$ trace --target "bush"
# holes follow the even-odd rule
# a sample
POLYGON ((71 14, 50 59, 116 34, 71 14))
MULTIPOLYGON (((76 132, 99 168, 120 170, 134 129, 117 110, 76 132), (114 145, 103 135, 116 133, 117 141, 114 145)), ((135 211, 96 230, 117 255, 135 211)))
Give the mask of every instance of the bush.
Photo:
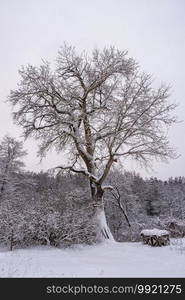
POLYGON ((166 229, 170 232, 170 236, 175 238, 180 237, 184 237, 185 235, 185 221, 180 220, 176 219, 168 219, 164 221, 164 225, 166 229))
POLYGON ((16 208, 15 203, 5 202, 0 206, 0 243, 8 246, 11 251, 13 247, 23 247, 33 245, 39 245, 68 246, 74 244, 84 243, 89 244, 96 242, 96 225, 93 219, 93 209, 91 204, 87 197, 87 193, 75 191, 66 195, 64 200, 63 211, 58 211, 53 208, 51 203, 43 202, 37 202, 28 204, 23 207, 16 208))

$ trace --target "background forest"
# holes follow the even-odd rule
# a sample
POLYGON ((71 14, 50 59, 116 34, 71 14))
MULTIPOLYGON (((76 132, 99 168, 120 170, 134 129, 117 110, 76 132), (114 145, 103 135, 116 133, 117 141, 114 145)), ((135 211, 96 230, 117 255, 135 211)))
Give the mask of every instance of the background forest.
MULTIPOLYGON (((23 144, 11 137, 5 135, 0 144, 0 243, 8 246, 11 250, 15 247, 23 247, 31 245, 40 245, 68 246, 73 244, 82 243, 91 244, 96 241, 96 226, 92 218, 93 210, 90 199, 90 192, 87 179, 82 175, 72 175, 68 173, 53 174, 52 172, 42 172, 36 173, 23 170, 24 165, 23 161, 26 153, 23 149, 23 144)), ((159 180, 155 178, 144 179, 138 174, 131 172, 123 172, 115 169, 110 173, 106 183, 115 187, 115 191, 107 190, 104 196, 106 216, 108 224, 116 241, 138 241, 140 238, 140 230, 147 228, 160 228, 169 230, 172 237, 183 237, 185 233, 185 224, 184 220, 185 212, 185 177, 170 178, 166 181, 159 180)))

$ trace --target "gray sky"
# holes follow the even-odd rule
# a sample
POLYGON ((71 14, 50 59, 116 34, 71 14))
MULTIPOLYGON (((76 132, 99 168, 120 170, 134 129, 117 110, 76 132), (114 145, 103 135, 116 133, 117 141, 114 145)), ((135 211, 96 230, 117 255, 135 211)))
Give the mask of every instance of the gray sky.
MULTIPOLYGON (((169 137, 172 146, 176 148, 181 157, 166 164, 162 163, 157 163, 153 166, 154 170, 148 173, 137 168, 134 163, 127 163, 124 168, 139 171, 142 176, 156 176, 163 179, 173 176, 185 176, 185 98, 185 83, 184 79, 185 65, 185 0, 179 0, 54 0, 0 0, 0 37, 1 41, 0 52, 0 139, 7 133, 20 138, 21 130, 12 124, 11 109, 5 101, 10 90, 16 88, 19 78, 17 72, 20 66, 29 63, 40 64, 42 58, 52 61, 55 59, 59 47, 65 40, 80 50, 90 50, 95 47, 103 47, 107 45, 114 45, 123 50, 127 49, 130 55, 138 61, 144 71, 152 74, 158 83, 162 81, 173 85, 171 99, 180 104, 175 113, 182 122, 174 126, 169 133, 169 137)), ((46 160, 39 164, 39 160, 36 156, 37 146, 36 141, 30 140, 24 144, 29 153, 26 161, 27 169, 34 170, 46 169, 54 166, 61 161, 62 156, 57 156, 53 153, 49 154, 46 160)))

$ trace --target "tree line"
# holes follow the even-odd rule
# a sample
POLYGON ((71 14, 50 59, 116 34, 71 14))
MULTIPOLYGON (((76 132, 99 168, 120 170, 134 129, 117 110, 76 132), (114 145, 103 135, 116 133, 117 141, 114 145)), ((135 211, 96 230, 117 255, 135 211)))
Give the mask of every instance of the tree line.
MULTIPOLYGON (((50 172, 33 172, 25 171, 23 162, 26 152, 23 148, 23 143, 9 136, 5 136, 0 143, 0 243, 8 247, 12 250, 15 247, 23 247, 33 245, 40 245, 67 246, 78 243, 82 243, 91 244, 97 241, 97 236, 98 225, 94 216, 94 207, 91 200, 91 193, 87 178, 81 174, 72 174, 68 172, 54 174, 50 172)), ((185 213, 185 177, 171 178, 167 181, 158 180, 157 178, 143 179, 140 175, 132 172, 122 172, 115 170, 109 174, 106 180, 107 188, 109 185, 115 187, 114 191, 111 189, 107 189, 104 196, 106 219, 111 230, 112 234, 117 241, 134 241, 139 240, 140 231, 145 228, 151 228, 156 227, 169 229, 172 223, 177 224, 183 224, 185 213)), ((176 235, 183 236, 182 225, 176 235)))

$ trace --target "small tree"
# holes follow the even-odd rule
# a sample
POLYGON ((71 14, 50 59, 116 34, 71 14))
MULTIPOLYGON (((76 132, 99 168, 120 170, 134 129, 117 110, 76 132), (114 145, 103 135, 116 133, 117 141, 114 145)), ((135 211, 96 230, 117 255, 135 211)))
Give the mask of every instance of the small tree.
POLYGON ((103 197, 105 189, 110 187, 103 185, 113 164, 122 159, 130 157, 147 164, 154 158, 166 159, 173 156, 173 152, 169 146, 165 129, 175 121, 171 114, 176 105, 168 103, 169 93, 169 88, 163 84, 157 89, 152 88, 152 80, 150 75, 141 73, 135 61, 127 56, 127 52, 117 50, 113 47, 103 49, 102 51, 95 49, 91 57, 84 53, 78 55, 73 47, 63 45, 58 54, 56 69, 52 71, 48 62, 43 62, 40 67, 29 65, 20 69, 21 80, 18 89, 11 91, 9 100, 15 108, 14 119, 23 129, 26 138, 32 136, 42 142, 39 149, 42 156, 52 147, 60 152, 68 149, 69 165, 65 166, 59 165, 59 169, 82 174, 88 178, 90 186, 92 202, 94 209, 94 216, 97 221, 99 228, 98 238, 106 238, 111 236, 105 220, 103 197))
POLYGON ((22 159, 27 153, 23 150, 23 146, 22 142, 18 141, 14 138, 9 136, 5 136, 2 141, 0 145, 0 200, 1 200, 5 191, 5 187, 7 186, 8 188, 6 192, 10 192, 11 189, 13 192, 13 187, 15 187, 17 183, 15 173, 19 172, 24 166, 22 159))
POLYGON ((20 212, 21 212, 23 205, 21 205, 22 198, 21 197, 22 193, 21 191, 22 187, 25 183, 24 180, 24 176, 20 172, 24 164, 21 159, 26 155, 26 151, 23 150, 23 143, 9 136, 5 136, 2 141, 0 145, 0 238, 1 242, 10 243, 10 249, 11 251, 18 237, 18 233, 17 229, 21 220, 22 220, 20 212))

